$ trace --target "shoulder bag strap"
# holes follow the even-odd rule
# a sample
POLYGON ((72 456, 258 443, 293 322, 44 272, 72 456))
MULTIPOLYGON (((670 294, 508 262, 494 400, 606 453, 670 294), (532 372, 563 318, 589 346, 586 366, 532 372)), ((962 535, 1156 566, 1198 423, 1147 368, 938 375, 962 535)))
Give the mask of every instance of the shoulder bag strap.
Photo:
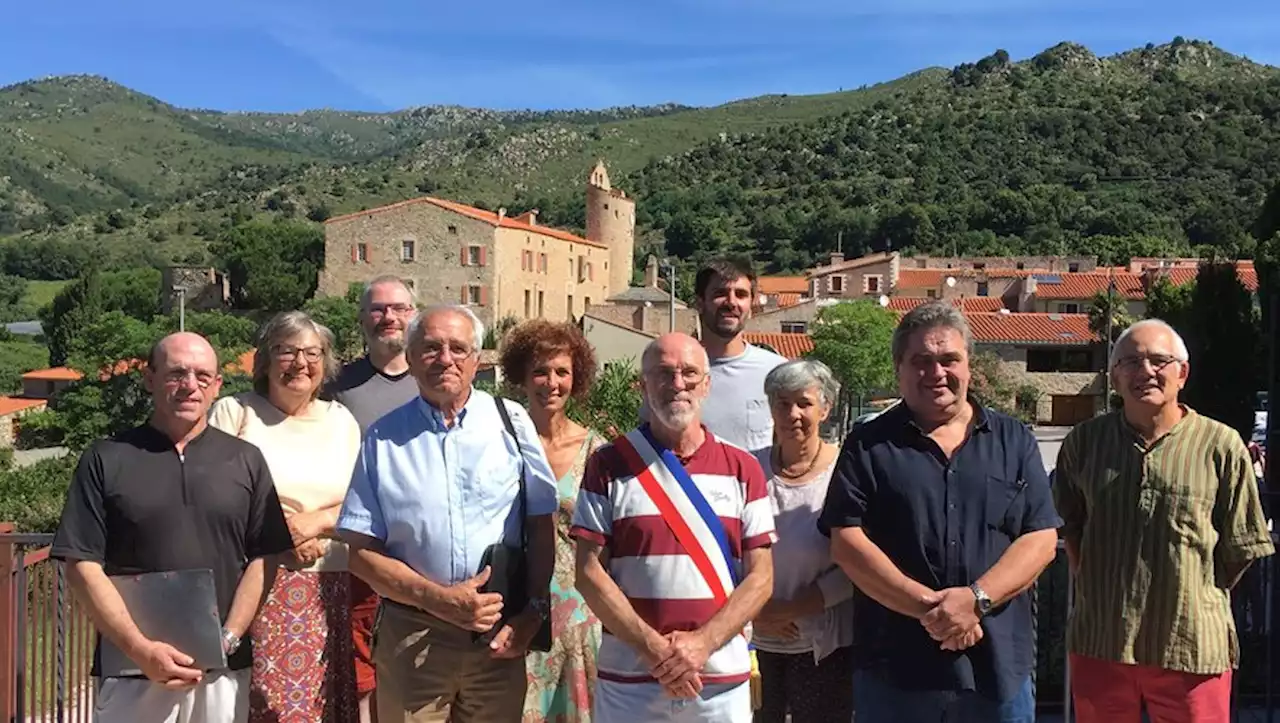
POLYGON ((526 518, 528 510, 527 497, 526 468, 525 458, 520 445, 520 439, 512 422, 503 397, 495 395, 494 400, 506 431, 511 435, 516 445, 517 453, 520 457, 519 490, 519 497, 521 508, 521 534, 522 548, 527 548, 527 531, 526 518))

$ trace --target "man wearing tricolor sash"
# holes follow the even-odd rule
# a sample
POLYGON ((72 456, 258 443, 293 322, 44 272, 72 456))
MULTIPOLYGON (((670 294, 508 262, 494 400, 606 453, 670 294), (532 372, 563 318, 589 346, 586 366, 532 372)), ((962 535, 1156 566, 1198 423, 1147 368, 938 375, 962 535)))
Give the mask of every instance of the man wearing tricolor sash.
POLYGON ((599 449, 588 462, 577 504, 572 534, 577 540, 577 586, 606 629, 597 660, 599 676, 592 719, 601 723, 633 721, 697 721, 745 723, 751 720, 749 630, 745 627, 767 601, 772 589, 771 545, 775 540, 773 519, 762 469, 749 452, 716 439, 700 422, 700 407, 710 387, 707 354, 694 338, 677 333, 664 335, 649 345, 642 357, 642 388, 651 421, 599 449))

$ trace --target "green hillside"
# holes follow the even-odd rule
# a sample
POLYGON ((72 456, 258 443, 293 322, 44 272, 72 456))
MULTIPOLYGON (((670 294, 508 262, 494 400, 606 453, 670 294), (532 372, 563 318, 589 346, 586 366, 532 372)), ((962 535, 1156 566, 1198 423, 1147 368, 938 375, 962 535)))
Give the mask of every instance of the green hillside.
POLYGON ((1088 251, 1108 258, 1211 244, 1233 253, 1249 251, 1241 234, 1268 185, 1280 179, 1280 72, 1198 42, 1177 41, 1099 60, 1082 47, 1063 43, 1025 62, 1011 63, 1004 52, 956 68, 924 70, 885 84, 845 92, 805 96, 767 96, 701 109, 670 105, 590 111, 510 112, 436 106, 379 114, 319 110, 300 114, 224 113, 179 109, 97 77, 81 76, 32 81, 0 89, 0 236, 25 246, 44 241, 77 244, 125 265, 204 260, 206 244, 232 223, 263 215, 323 218, 429 193, 489 207, 539 208, 547 222, 581 228, 583 177, 596 158, 606 158, 616 183, 638 197, 643 239, 667 242, 671 252, 687 257, 725 250, 750 250, 778 270, 804 266, 842 241, 847 252, 884 247, 957 251, 1088 251))

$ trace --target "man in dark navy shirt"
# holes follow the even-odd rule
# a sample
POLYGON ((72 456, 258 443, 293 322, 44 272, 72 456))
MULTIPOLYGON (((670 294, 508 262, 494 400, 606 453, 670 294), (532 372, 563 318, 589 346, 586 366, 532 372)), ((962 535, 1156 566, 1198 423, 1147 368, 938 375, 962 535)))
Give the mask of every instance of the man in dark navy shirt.
MULTIPOLYGON (((152 351, 143 377, 155 408, 148 423, 91 445, 83 454, 73 478, 51 554, 66 562, 69 581, 103 636, 139 665, 145 676, 101 678, 94 719, 104 723, 184 722, 189 723, 241 723, 247 719, 252 654, 248 640, 241 643, 270 585, 275 565, 264 565, 264 558, 291 550, 293 545, 265 460, 255 446, 206 425, 206 414, 221 386, 216 354, 205 339, 193 333, 166 336, 152 351), (162 641, 149 639, 140 631, 109 576, 195 569, 212 570, 229 670, 202 671, 191 667, 192 656, 162 641)), ((92 675, 103 676, 99 652, 95 653, 92 675)))
POLYGON ((1060 520, 1053 506, 1047 477, 1033 433, 1022 423, 978 404, 969 397, 971 334, 963 314, 945 301, 920 305, 903 318, 893 338, 893 354, 903 403, 855 429, 843 444, 819 525, 832 539, 832 556, 861 591, 855 602, 855 706, 858 723, 931 723, 958 721, 978 723, 1029 723, 1035 719, 1031 687, 1033 619, 1026 591, 1054 557, 1060 520))

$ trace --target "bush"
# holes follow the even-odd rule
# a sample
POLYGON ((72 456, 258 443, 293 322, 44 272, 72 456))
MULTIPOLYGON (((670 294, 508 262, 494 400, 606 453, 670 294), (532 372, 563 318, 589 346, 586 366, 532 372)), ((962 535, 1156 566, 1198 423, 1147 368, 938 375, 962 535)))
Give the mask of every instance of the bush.
POLYGON ((74 454, 60 457, 41 460, 31 465, 0 472, 0 521, 14 522, 18 531, 36 533, 50 533, 55 531, 64 505, 67 489, 78 460, 74 454))

